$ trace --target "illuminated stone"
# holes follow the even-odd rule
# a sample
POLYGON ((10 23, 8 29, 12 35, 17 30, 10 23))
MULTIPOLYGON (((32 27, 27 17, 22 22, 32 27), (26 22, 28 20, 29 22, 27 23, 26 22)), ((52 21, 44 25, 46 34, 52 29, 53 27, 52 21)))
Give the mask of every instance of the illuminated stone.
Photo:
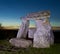
POLYGON ((23 18, 22 23, 18 31, 16 39, 17 38, 22 38, 20 37, 26 38, 27 32, 28 32, 29 20, 24 19, 23 18))
POLYGON ((38 12, 29 14, 26 16, 25 16, 24 20, 22 17, 22 23, 18 31, 17 36, 16 38, 13 38, 9 40, 9 41, 13 46, 26 48, 32 45, 33 45, 34 46, 32 47, 41 48, 46 48, 50 47, 50 45, 54 44, 54 37, 51 27, 50 23, 48 19, 50 16, 50 12, 48 11, 41 11, 43 12, 38 12), (35 20, 36 24, 36 28, 30 29, 29 26, 29 20, 31 20, 31 19, 35 20), (32 43, 32 41, 28 40, 25 39, 27 35, 28 32, 28 38, 33 38, 33 44, 32 43))
POLYGON ((49 23, 44 23, 47 21, 43 19, 44 20, 35 20, 36 22, 36 27, 37 29, 35 33, 34 34, 33 47, 41 48, 45 48, 49 47, 51 46, 49 45, 54 43, 54 38, 53 34, 51 30, 51 27, 49 23))

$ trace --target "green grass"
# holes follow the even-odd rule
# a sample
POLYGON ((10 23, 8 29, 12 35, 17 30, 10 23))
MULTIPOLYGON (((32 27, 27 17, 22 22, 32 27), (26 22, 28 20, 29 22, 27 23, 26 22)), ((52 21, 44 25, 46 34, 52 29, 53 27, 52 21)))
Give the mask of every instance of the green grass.
POLYGON ((60 44, 55 44, 49 48, 36 48, 30 47, 25 49, 23 48, 18 48, 11 46, 11 44, 7 41, 9 40, 0 40, 0 54, 60 54, 60 44))

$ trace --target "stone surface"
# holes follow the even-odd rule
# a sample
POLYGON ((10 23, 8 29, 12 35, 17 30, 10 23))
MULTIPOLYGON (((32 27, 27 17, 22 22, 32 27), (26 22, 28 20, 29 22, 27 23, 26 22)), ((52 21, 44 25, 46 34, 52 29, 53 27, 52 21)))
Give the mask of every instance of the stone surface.
POLYGON ((49 23, 48 24, 44 22, 46 22, 46 20, 44 19, 42 20, 35 20, 36 22, 36 27, 37 29, 35 33, 34 34, 33 47, 39 48, 43 48, 50 47, 50 44, 53 44, 54 40, 53 34, 51 30, 51 27, 49 23))
POLYGON ((26 15, 28 16, 25 17, 30 18, 36 18, 34 19, 39 18, 44 18, 42 17, 47 18, 51 17, 50 16, 50 11, 41 11, 39 12, 34 12, 26 15))
POLYGON ((29 14, 26 16, 24 17, 26 18, 22 18, 22 23, 18 31, 17 36, 16 38, 13 38, 8 41, 13 45, 13 46, 26 48, 30 46, 31 44, 32 46, 32 41, 24 39, 27 38, 25 37, 29 38, 33 38, 33 47, 40 48, 45 48, 50 47, 50 45, 54 44, 54 38, 53 33, 51 29, 51 26, 48 20, 48 19, 50 16, 50 12, 48 11, 41 11, 43 12, 38 12, 29 14), (36 24, 36 29, 31 29, 27 28, 29 27, 29 20, 31 19, 35 20, 36 24), (27 33, 28 33, 28 34, 27 35, 27 33), (29 37, 27 37, 27 36, 28 36, 29 37), (23 38, 23 39, 22 40, 22 38, 23 38))
POLYGON ((36 30, 36 28, 29 28, 28 33, 28 38, 34 38, 34 34, 36 30))
POLYGON ((24 19, 23 18, 22 23, 18 31, 16 39, 17 38, 25 37, 23 38, 25 38, 27 34, 28 30, 29 22, 29 20, 24 19))
POLYGON ((13 38, 8 41, 14 46, 20 48, 20 47, 25 48, 26 48, 32 45, 32 41, 23 39, 21 39, 13 38))
POLYGON ((54 36, 52 30, 50 30, 50 44, 53 45, 54 43, 54 36))

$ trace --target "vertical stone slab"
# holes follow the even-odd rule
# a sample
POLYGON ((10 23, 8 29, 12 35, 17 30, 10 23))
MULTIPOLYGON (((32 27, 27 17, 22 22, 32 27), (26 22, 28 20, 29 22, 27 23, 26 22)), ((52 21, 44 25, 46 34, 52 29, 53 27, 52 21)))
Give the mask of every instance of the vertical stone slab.
POLYGON ((18 31, 16 39, 17 38, 26 37, 26 36, 28 29, 29 24, 29 20, 24 19, 23 18, 22 23, 18 31))
POLYGON ((23 33, 23 38, 26 38, 28 32, 29 26, 29 21, 28 19, 25 25, 25 29, 23 33))
POLYGON ((36 25, 37 29, 34 35, 33 46, 34 47, 39 48, 43 48, 50 47, 50 45, 53 41, 54 40, 51 36, 51 31, 50 33, 51 29, 51 26, 48 26, 50 25, 45 23, 44 25, 45 20, 34 20, 36 21, 36 25))
POLYGON ((49 39, 50 39, 50 45, 53 45, 54 43, 54 37, 53 33, 52 28, 49 21, 43 25, 45 26, 45 27, 47 31, 49 39), (48 24, 47 25, 47 23, 48 23, 48 24))
POLYGON ((28 33, 28 38, 34 38, 34 34, 36 30, 36 28, 29 28, 28 33))
POLYGON ((54 43, 54 36, 52 30, 50 30, 50 44, 53 45, 54 43))

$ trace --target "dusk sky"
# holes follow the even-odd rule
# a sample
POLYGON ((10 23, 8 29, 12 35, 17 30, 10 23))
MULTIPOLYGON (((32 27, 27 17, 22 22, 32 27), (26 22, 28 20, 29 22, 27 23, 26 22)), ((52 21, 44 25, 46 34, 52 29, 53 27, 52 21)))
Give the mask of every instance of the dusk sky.
MULTIPOLYGON (((60 0, 0 0, 0 22, 2 25, 3 26, 19 26, 20 25, 22 21, 20 19, 21 16, 24 16, 28 13, 36 12, 46 10, 50 10, 51 13, 50 22, 52 26, 60 26, 60 0)), ((34 25, 34 23, 35 22, 31 21, 31 25, 34 25)))

